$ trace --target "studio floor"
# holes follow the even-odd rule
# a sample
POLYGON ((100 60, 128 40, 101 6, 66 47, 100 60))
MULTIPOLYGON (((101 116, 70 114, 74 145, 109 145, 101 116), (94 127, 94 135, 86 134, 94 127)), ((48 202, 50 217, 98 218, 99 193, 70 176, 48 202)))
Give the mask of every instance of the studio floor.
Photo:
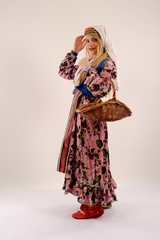
POLYGON ((119 186, 116 190, 118 201, 113 203, 113 208, 106 210, 102 217, 95 219, 77 220, 72 218, 71 215, 73 212, 77 211, 80 206, 76 199, 76 197, 70 194, 65 195, 62 189, 42 188, 0 188, 0 240, 68 240, 107 239, 116 240, 120 239, 127 240, 160 240, 160 187, 152 186, 131 186, 129 187, 119 186))

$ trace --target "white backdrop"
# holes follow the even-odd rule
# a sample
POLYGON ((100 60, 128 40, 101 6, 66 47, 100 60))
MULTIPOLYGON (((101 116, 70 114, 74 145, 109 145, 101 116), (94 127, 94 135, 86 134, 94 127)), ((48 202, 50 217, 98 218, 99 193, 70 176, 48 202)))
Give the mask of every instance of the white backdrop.
MULTIPOLYGON (((116 47, 119 59, 119 77, 121 81, 121 90, 117 97, 129 105, 133 112, 133 116, 118 122, 108 124, 109 128, 109 140, 112 175, 118 185, 160 185, 160 179, 160 146, 159 135, 160 113, 160 100, 159 91, 160 85, 159 56, 160 30, 159 26, 160 18, 160 2, 156 0, 119 0, 115 1, 101 0, 97 1, 85 0, 78 1, 70 0, 66 1, 36 0, 0 0, 0 27, 1 31, 0 44, 0 108, 0 132, 1 143, 0 158, 0 187, 20 186, 55 187, 61 187, 63 183, 63 174, 56 171, 58 155, 62 140, 73 95, 72 94, 73 85, 71 81, 64 80, 58 74, 58 67, 65 54, 72 49, 75 37, 82 34, 85 27, 92 25, 103 24, 109 31, 116 47)), ((79 57, 83 56, 82 52, 79 57)))

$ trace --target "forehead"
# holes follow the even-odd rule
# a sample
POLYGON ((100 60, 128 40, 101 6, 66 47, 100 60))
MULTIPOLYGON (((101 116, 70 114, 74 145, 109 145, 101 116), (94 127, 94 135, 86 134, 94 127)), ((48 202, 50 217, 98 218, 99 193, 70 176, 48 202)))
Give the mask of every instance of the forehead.
POLYGON ((86 39, 90 39, 88 40, 93 39, 97 39, 97 35, 87 35, 83 37, 86 39))

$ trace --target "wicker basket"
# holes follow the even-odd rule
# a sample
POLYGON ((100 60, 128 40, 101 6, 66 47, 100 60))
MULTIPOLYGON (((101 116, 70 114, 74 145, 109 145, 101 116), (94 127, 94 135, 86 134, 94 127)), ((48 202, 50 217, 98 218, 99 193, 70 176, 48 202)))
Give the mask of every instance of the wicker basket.
POLYGON ((113 95, 112 99, 102 102, 103 101, 99 102, 99 101, 86 104, 77 108, 76 111, 78 113, 85 117, 87 119, 95 121, 115 121, 120 120, 127 117, 131 116, 132 114, 131 110, 122 102, 116 99, 116 91, 113 82, 110 80, 109 80, 113 89, 113 95))

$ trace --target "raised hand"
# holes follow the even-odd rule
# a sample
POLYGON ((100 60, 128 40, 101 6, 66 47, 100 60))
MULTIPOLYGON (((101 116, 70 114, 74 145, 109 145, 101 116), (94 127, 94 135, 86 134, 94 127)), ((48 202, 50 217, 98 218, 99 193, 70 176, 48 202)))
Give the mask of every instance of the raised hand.
POLYGON ((78 65, 82 66, 83 67, 91 66, 91 64, 87 58, 85 58, 81 59, 78 63, 78 65))
POLYGON ((78 53, 79 52, 83 49, 84 49, 86 43, 85 40, 84 35, 82 35, 77 37, 76 37, 73 48, 73 51, 78 53))

